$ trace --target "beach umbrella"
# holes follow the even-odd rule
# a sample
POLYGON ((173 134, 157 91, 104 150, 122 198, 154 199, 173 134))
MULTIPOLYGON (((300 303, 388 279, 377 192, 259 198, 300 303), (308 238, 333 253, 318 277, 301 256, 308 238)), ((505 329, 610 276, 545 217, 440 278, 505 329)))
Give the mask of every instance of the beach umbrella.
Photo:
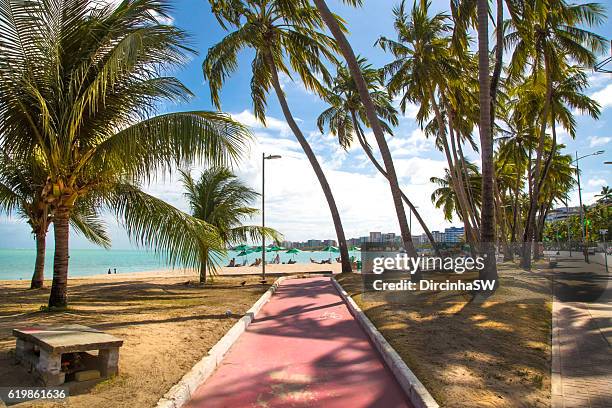
POLYGON ((250 246, 243 244, 241 245, 239 245, 233 248, 233 250, 238 251, 246 251, 251 249, 250 246))
POLYGON ((330 260, 331 258, 331 252, 335 252, 335 253, 339 252, 339 249, 337 247, 331 246, 326 246, 323 250, 323 251, 328 252, 330 260))
POLYGON ((295 254, 297 254, 301 252, 303 252, 296 248, 293 248, 288 250, 287 249, 286 253, 292 254, 292 259, 293 259, 295 254))
POLYGON ((339 252, 339 249, 336 247, 332 246, 328 246, 324 248, 323 251, 330 252, 339 252))
POLYGON ((248 263, 248 254, 253 253, 253 250, 246 248, 248 249, 243 250, 239 253, 236 255, 240 257, 245 257, 248 263))
POLYGON ((360 248, 356 246, 352 246, 347 250, 352 251, 361 251, 361 248, 360 248))

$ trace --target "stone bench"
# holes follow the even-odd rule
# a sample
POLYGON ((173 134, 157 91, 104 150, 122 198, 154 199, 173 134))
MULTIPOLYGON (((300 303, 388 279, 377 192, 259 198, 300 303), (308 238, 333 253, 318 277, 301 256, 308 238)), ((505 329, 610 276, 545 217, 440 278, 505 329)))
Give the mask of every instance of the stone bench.
POLYGON ((79 352, 98 351, 98 355, 94 362, 103 379, 118 374, 119 349, 123 344, 123 340, 95 329, 81 325, 65 325, 63 326, 36 326, 18 329, 13 329, 13 334, 16 338, 16 346, 15 357, 18 363, 29 363, 46 386, 57 386, 64 383, 66 373, 62 371, 62 354, 79 352))

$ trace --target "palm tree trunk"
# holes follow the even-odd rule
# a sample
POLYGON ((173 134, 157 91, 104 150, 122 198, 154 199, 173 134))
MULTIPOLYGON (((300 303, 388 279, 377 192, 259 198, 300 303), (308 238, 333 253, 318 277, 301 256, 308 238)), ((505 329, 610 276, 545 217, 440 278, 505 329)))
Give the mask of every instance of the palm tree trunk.
POLYGON ((495 256, 494 240, 495 236, 493 180, 494 175, 493 166, 493 143, 491 129, 491 102, 489 70, 488 5, 488 0, 478 0, 477 6, 478 26, 479 80, 479 97, 480 111, 479 126, 481 149, 482 173, 482 193, 480 235, 481 249, 485 256, 485 266, 479 275, 481 279, 498 280, 495 256))
POLYGON ((45 252, 46 250, 46 231, 44 232, 38 232, 35 234, 36 244, 36 254, 35 267, 31 282, 31 289, 42 288, 44 283, 45 252))
POLYGON ((201 261, 199 276, 199 280, 201 284, 205 284, 207 279, 207 265, 205 261, 203 261, 202 263, 201 261))
MULTIPOLYGON (((460 182, 456 167, 451 156, 451 152, 446 135, 446 129, 439 106, 435 98, 434 91, 430 85, 428 88, 429 97, 438 126, 439 137, 443 143, 443 149, 448 163, 451 182, 451 187, 454 191, 458 200, 458 209, 462 218, 464 223, 466 239, 473 249, 477 243, 477 238, 475 235, 470 222, 470 216, 467 207, 467 203, 463 194, 464 190, 461 182, 460 182)), ((452 126, 448 126, 451 133, 452 131, 452 126)))
POLYGON ((398 220, 404 248, 410 257, 417 257, 402 200, 400 187, 391 154, 387 143, 368 89, 353 50, 341 29, 336 18, 327 6, 324 0, 313 0, 322 18, 337 42, 342 53, 347 63, 351 76, 355 82, 362 102, 365 109, 367 118, 373 132, 379 148, 388 177, 392 196, 398 220))
POLYGON ((310 163, 315 173, 323 191, 329 206, 337 237, 340 253, 343 274, 352 272, 352 268, 350 260, 344 232, 338 209, 330 187, 323 171, 313 151, 294 119, 288 105, 279 81, 276 66, 271 55, 268 53, 265 55, 266 61, 270 68, 272 79, 272 84, 282 109, 285 118, 289 126, 300 144, 310 163))
MULTIPOLYGON (((388 179, 387 173, 377 160, 366 142, 365 137, 361 128, 358 123, 354 112, 351 112, 351 116, 358 140, 366 154, 375 167, 384 177, 388 179)), ((408 205, 420 224, 428 238, 437 257, 441 257, 441 255, 437 244, 429 229, 414 205, 408 198, 402 190, 401 193, 403 201, 408 205)))
POLYGON ((530 203, 525 228, 523 247, 523 254, 521 266, 526 269, 531 269, 531 247, 536 227, 536 214, 538 207, 540 189, 541 167, 545 143, 546 127, 552 99, 552 87, 551 68, 549 63, 547 54, 544 52, 544 65, 546 81, 546 98, 542 115, 539 139, 536 155, 536 161, 533 173, 533 191, 530 198, 530 203))
POLYGON ((69 210, 58 210, 55 214, 53 223, 54 227, 54 233, 55 247, 52 285, 48 305, 49 307, 64 308, 67 306, 67 286, 69 255, 69 210))
POLYGON ((496 109, 495 111, 499 79, 500 79, 503 61, 503 38, 504 40, 503 31, 503 0, 496 0, 496 40, 495 59, 495 63, 490 85, 491 105, 491 109, 490 113, 491 119, 491 127, 494 129, 496 109))

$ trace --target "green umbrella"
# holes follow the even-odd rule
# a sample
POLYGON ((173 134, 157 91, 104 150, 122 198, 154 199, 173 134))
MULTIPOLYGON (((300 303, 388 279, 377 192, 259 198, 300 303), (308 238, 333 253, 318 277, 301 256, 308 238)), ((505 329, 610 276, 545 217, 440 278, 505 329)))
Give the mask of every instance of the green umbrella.
POLYGON ((360 248, 356 246, 352 246, 347 250, 352 251, 361 251, 361 248, 360 248))
POLYGON ((248 254, 253 253, 253 251, 252 250, 247 248, 248 249, 244 250, 237 254, 237 256, 241 257, 244 256, 248 264, 248 254))
POLYGON ((243 244, 241 245, 239 245, 233 248, 233 250, 238 251, 243 251, 250 250, 250 246, 243 244))
POLYGON ((323 251, 330 252, 339 252, 339 249, 336 247, 332 246, 328 246, 324 248, 323 251))
POLYGON ((273 245, 275 246, 269 246, 267 249, 268 252, 273 251, 277 251, 284 250, 285 248, 277 246, 273 245))
POLYGON ((291 258, 293 259, 295 254, 297 254, 301 252, 303 252, 296 248, 293 248, 286 251, 286 253, 292 254, 292 256, 291 258))

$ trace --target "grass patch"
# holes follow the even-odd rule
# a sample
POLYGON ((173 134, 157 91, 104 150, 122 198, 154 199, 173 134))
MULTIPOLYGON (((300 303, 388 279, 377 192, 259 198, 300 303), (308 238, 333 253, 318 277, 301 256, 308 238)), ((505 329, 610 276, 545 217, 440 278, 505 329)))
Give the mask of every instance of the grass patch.
MULTIPOLYGON (((50 289, 32 291, 28 289, 29 282, 9 281, 0 282, 0 387, 36 385, 26 368, 13 363, 14 340, 10 331, 14 328, 42 324, 54 325, 69 324, 82 324, 99 329, 123 339, 124 344, 120 351, 120 372, 118 376, 100 383, 88 392, 69 397, 69 406, 78 408, 137 407, 150 407, 197 362, 253 304, 270 286, 258 283, 259 277, 218 277, 205 288, 187 284, 185 278, 115 279, 74 279, 69 281, 69 309, 42 313, 40 305, 46 303, 50 289)), ((25 403, 15 407, 32 406, 25 403)))
MULTIPOLYGON (((469 294, 455 291, 433 292, 406 292, 363 295, 361 276, 354 274, 340 274, 338 280, 441 405, 447 407, 513 407, 517 406, 550 407, 551 299, 550 281, 523 272, 510 264, 499 265, 500 289, 482 304, 473 303, 469 294)), ((442 281, 475 278, 474 274, 460 275, 427 275, 423 278, 442 281)))

